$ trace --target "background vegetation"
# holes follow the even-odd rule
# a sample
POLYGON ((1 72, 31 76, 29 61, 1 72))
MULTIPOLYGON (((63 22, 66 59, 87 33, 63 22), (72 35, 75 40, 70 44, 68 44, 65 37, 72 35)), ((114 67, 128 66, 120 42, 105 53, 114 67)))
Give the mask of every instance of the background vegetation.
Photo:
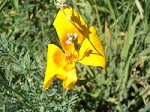
POLYGON ((3 112, 75 112, 114 112, 118 111, 123 112, 145 112, 150 110, 150 0, 73 0, 69 0, 69 6, 81 14, 89 26, 95 26, 102 42, 104 46, 107 58, 107 66, 105 70, 101 70, 95 67, 85 66, 77 64, 77 73, 80 81, 78 82, 73 91, 65 91, 62 86, 60 80, 54 80, 52 85, 48 90, 44 91, 42 87, 46 64, 47 46, 49 43, 60 44, 55 30, 52 24, 58 11, 58 10, 52 1, 46 0, 1 0, 0 3, 0 87, 0 111, 3 112), (87 83, 84 83, 86 79, 87 83))

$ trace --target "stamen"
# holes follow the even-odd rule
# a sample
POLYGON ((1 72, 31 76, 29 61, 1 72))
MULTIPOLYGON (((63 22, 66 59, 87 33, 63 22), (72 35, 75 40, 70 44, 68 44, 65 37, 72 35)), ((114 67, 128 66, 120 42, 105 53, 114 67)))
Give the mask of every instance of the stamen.
POLYGON ((78 36, 78 34, 77 33, 71 34, 73 33, 69 33, 67 34, 68 40, 66 42, 67 44, 71 44, 75 42, 75 41, 78 36))
POLYGON ((77 61, 77 53, 75 51, 74 53, 70 52, 66 52, 65 54, 65 58, 68 64, 72 64, 73 62, 77 61))

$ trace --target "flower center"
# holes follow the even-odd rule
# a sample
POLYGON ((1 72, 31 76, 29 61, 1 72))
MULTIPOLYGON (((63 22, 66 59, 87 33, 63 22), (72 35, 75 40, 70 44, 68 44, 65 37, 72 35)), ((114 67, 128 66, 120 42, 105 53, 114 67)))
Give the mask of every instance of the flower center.
POLYGON ((77 61, 77 56, 78 58, 77 52, 71 53, 73 52, 66 52, 65 55, 65 57, 67 64, 72 64, 77 61))
POLYGON ((67 34, 68 40, 66 41, 66 45, 67 44, 77 43, 77 39, 78 35, 77 33, 71 34, 73 33, 69 33, 67 34))

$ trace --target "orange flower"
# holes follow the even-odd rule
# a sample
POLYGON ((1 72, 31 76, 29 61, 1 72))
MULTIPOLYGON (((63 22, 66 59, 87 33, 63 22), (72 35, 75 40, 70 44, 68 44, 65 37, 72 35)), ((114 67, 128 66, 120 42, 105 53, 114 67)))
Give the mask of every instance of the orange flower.
POLYGON ((53 24, 55 26, 60 42, 62 46, 63 52, 60 48, 53 44, 49 44, 48 47, 47 61, 47 65, 44 82, 43 88, 46 89, 49 87, 52 81, 54 76, 55 76, 63 81, 63 87, 69 90, 73 89, 75 84, 77 80, 76 70, 75 67, 75 63, 78 62, 83 64, 95 66, 99 66, 103 68, 105 68, 106 63, 104 50, 99 38, 96 33, 96 31, 94 27, 93 26, 89 29, 88 27, 81 16, 71 8, 67 8, 63 11, 61 10, 59 11, 53 24))

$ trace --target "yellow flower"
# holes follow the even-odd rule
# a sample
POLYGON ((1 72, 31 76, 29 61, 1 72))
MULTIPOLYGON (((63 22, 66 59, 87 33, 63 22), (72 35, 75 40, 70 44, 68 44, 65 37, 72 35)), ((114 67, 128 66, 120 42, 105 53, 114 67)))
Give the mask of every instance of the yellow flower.
POLYGON ((76 70, 75 67, 75 63, 78 62, 83 64, 95 66, 99 66, 103 68, 105 68, 106 63, 104 50, 99 38, 94 27, 93 26, 89 29, 88 27, 81 16, 71 8, 67 8, 63 10, 65 11, 60 10, 57 15, 55 20, 53 24, 55 26, 60 42, 62 46, 63 52, 60 48, 53 44, 49 44, 48 47, 47 61, 47 65, 44 82, 43 88, 48 90, 48 88, 52 82, 54 76, 55 76, 63 81, 63 87, 69 90, 73 89, 75 84, 77 80, 76 70))

